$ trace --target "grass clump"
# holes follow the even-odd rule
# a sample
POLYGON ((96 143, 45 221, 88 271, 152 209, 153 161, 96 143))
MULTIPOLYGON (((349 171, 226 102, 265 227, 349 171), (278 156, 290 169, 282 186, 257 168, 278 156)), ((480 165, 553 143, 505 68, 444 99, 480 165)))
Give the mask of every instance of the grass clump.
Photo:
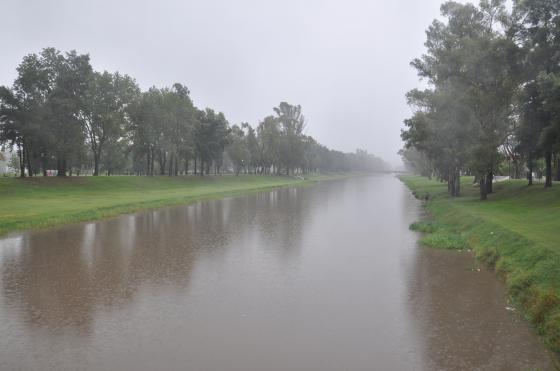
POLYGON ((425 236, 419 241, 422 245, 434 248, 452 250, 463 250, 468 248, 467 242, 459 235, 446 231, 439 231, 425 236))
POLYGON ((423 245, 441 248, 472 248, 478 259, 494 267, 498 275, 505 280, 509 296, 523 311, 526 317, 541 335, 550 348, 560 353, 560 234, 558 230, 560 223, 560 184, 555 184, 552 188, 544 189, 539 186, 528 187, 524 181, 508 181, 495 184, 495 192, 484 202, 478 201, 478 189, 472 185, 472 178, 464 177, 461 186, 463 194, 461 198, 451 198, 447 193, 447 184, 416 176, 404 176, 400 179, 417 195, 430 195, 424 206, 432 221, 416 223, 412 229, 429 233, 420 240, 423 245))
POLYGON ((411 224, 409 228, 414 231, 417 231, 423 233, 434 233, 438 228, 438 226, 436 222, 432 221, 423 221, 419 222, 416 222, 411 224))

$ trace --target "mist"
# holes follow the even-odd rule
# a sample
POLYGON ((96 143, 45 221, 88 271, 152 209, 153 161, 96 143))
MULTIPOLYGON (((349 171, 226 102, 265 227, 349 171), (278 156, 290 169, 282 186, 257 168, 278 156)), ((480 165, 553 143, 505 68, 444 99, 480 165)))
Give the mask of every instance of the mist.
POLYGON ((397 151, 403 146, 399 136, 403 119, 411 114, 403 95, 418 84, 418 78, 408 62, 422 53, 426 27, 438 16, 440 1, 348 1, 344 3, 333 1, 300 1, 267 2, 247 0, 233 2, 221 1, 192 1, 166 0, 155 3, 147 1, 3 1, 4 27, 13 31, 0 36, 4 49, 0 64, 0 85, 11 85, 16 75, 15 68, 26 54, 35 53, 48 46, 90 54, 93 67, 99 70, 117 71, 134 77, 142 88, 169 86, 176 82, 184 83, 191 91, 194 102, 199 107, 209 106, 223 112, 230 123, 248 122, 253 125, 272 113, 272 107, 283 101, 302 105, 307 121, 306 132, 328 147, 346 151, 362 148, 383 158, 394 166, 401 166, 397 151))
POLYGON ((322 370, 558 370, 560 359, 560 0, 278 0, 0 0, 2 18, 0 81, 0 370, 322 370))

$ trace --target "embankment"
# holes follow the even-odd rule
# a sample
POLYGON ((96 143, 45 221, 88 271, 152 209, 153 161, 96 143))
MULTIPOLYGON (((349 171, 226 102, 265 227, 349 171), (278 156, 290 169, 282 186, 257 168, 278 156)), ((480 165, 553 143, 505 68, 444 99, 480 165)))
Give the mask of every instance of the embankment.
POLYGON ((419 199, 425 200, 426 218, 410 227, 425 233, 421 240, 421 244, 436 248, 459 249, 472 249, 478 258, 494 267, 496 272, 506 282, 509 298, 522 312, 543 338, 547 345, 556 352, 560 352, 560 184, 554 184, 553 188, 544 189, 541 185, 527 186, 525 181, 508 181, 495 184, 495 193, 490 195, 488 201, 478 201, 478 190, 472 184, 473 178, 464 178, 462 182, 463 197, 453 199, 447 195, 447 184, 416 176, 402 176, 401 179, 419 199))
POLYGON ((151 208, 190 203, 207 199, 227 197, 284 186, 307 185, 319 181, 362 175, 355 173, 306 174, 305 179, 296 177, 253 175, 227 176, 140 177, 132 176, 55 178, 57 177, 9 178, 0 178, 0 235, 21 230, 49 227, 104 218, 151 208))

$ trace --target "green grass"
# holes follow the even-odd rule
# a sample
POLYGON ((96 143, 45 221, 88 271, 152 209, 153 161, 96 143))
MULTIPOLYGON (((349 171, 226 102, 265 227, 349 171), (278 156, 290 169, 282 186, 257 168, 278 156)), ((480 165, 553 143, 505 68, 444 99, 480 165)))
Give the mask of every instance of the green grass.
POLYGON ((39 177, 29 178, 0 178, 0 235, 12 232, 35 228, 42 228, 84 221, 94 220, 150 208, 190 203, 206 199, 227 197, 249 192, 291 185, 306 185, 318 181, 346 177, 358 174, 332 174, 307 174, 305 180, 292 177, 243 175, 239 176, 137 177, 133 176, 50 178, 39 177))
POLYGON ((463 196, 455 199, 447 196, 447 184, 416 176, 402 176, 401 180, 408 186, 419 199, 426 200, 425 207, 428 215, 427 220, 411 225, 411 229, 426 233, 421 240, 421 244, 439 248, 462 249, 473 249, 478 258, 495 267, 496 272, 505 280, 510 298, 522 308, 526 316, 553 350, 560 353, 560 184, 554 184, 553 188, 544 189, 541 185, 527 186, 525 181, 507 181, 493 185, 495 192, 484 202, 478 201, 478 189, 472 185, 472 178, 463 178, 462 185, 463 196))

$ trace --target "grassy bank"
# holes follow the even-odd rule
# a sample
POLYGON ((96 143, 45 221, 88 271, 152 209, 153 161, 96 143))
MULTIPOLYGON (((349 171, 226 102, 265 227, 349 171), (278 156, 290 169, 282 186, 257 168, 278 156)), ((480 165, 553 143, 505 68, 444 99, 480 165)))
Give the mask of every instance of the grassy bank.
POLYGON ((521 308, 529 320, 553 350, 560 353, 560 183, 550 189, 545 189, 539 185, 528 187, 525 181, 508 181, 495 184, 495 193, 489 196, 489 200, 482 202, 478 200, 478 189, 472 185, 472 178, 464 178, 462 182, 463 196, 457 199, 450 198, 447 194, 447 184, 415 176, 402 176, 401 180, 410 188, 419 199, 426 200, 425 206, 428 215, 425 220, 412 224, 412 228, 426 233, 421 240, 422 244, 437 248, 460 249, 473 249, 477 257, 495 267, 496 272, 505 280, 511 300, 521 308))
POLYGON ((311 174, 304 180, 291 177, 273 176, 259 176, 245 175, 241 176, 169 177, 135 177, 131 176, 101 177, 75 177, 63 179, 54 177, 16 178, 0 178, 0 235, 10 232, 28 229, 50 227, 65 224, 98 219, 150 208, 189 203, 206 199, 226 197, 259 190, 263 190, 290 185, 304 185, 319 181, 351 176, 356 174, 331 174, 311 174))

